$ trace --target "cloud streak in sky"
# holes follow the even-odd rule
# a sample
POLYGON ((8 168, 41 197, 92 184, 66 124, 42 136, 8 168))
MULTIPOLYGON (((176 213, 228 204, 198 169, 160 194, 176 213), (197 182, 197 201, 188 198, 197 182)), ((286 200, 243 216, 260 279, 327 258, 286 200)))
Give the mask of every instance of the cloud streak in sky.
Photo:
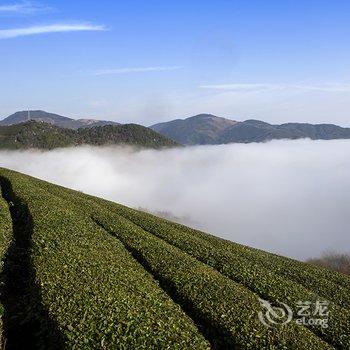
POLYGON ((25 36, 29 36, 33 35, 53 33, 73 32, 80 31, 102 31, 107 30, 105 26, 101 25, 97 25, 86 23, 77 23, 73 24, 61 23, 56 23, 58 24, 43 25, 26 27, 20 28, 4 29, 0 30, 0 39, 7 39, 25 36))
POLYGON ((159 71, 168 71, 177 70, 183 68, 180 66, 156 66, 152 67, 141 67, 123 68, 109 69, 105 69, 97 70, 92 73, 92 75, 98 76, 103 75, 122 74, 133 73, 152 72, 159 71))
POLYGON ((33 14, 51 11, 53 9, 50 7, 46 6, 36 3, 34 3, 30 1, 21 1, 23 2, 19 2, 10 4, 6 4, 0 5, 0 14, 4 14, 11 15, 18 14, 22 15, 33 14))
POLYGON ((248 92, 255 91, 268 90, 281 89, 282 85, 272 84, 250 83, 236 83, 232 84, 214 84, 204 85, 198 86, 202 89, 222 90, 233 91, 248 92))
POLYGON ((278 90, 295 90, 312 91, 335 92, 350 92, 350 84, 329 83, 325 84, 316 85, 298 84, 272 84, 268 83, 264 84, 260 83, 236 83, 232 84, 217 84, 201 85, 200 88, 205 89, 221 90, 243 92, 267 91, 278 90))

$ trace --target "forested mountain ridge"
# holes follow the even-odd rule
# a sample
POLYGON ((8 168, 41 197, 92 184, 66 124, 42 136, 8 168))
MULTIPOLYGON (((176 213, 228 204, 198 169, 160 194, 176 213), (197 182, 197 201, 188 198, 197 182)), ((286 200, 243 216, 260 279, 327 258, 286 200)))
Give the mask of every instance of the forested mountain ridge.
POLYGON ((143 126, 135 124, 113 125, 97 126, 89 128, 82 128, 75 130, 58 127, 47 123, 33 121, 29 121, 24 123, 7 126, 0 126, 0 149, 28 149, 32 148, 45 149, 52 149, 60 147, 64 147, 84 145, 94 145, 98 146, 107 145, 118 145, 122 144, 150 148, 173 147, 179 145, 174 141, 169 139, 143 126))

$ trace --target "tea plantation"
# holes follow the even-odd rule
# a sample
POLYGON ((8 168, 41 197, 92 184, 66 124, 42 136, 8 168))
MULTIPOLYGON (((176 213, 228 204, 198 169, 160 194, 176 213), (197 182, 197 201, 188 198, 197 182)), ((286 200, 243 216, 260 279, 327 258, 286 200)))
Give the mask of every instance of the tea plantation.
POLYGON ((0 169, 0 247, 1 263, 0 332, 1 349, 243 349, 350 349, 350 277, 341 274, 224 240, 208 234, 114 203, 55 185, 5 169, 0 169), (318 302, 326 303, 328 327, 313 323, 299 323, 295 317, 289 322, 266 326, 257 315, 267 313, 258 299, 263 299, 276 306, 286 303, 295 316, 299 313, 298 304, 303 301, 315 306, 318 302))

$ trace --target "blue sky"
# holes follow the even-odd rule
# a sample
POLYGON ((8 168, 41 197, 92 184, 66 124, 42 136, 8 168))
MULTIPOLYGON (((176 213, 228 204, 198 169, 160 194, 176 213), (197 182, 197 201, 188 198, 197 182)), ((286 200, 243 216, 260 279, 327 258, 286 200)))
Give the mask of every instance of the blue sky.
POLYGON ((337 0, 277 1, 270 0, 162 1, 77 1, 0 1, 0 116, 5 116, 15 111, 28 108, 46 110, 73 117, 91 117, 128 122, 132 121, 147 125, 157 122, 204 112, 240 120, 255 118, 273 122, 300 121, 337 123, 350 126, 350 2, 337 0))

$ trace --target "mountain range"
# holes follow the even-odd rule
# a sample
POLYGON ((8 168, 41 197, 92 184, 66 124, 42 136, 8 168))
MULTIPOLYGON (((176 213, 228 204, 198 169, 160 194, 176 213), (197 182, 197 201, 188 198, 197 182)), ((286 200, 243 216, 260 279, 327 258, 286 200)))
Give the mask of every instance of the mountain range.
POLYGON ((178 119, 150 126, 151 129, 180 143, 186 145, 224 144, 231 143, 239 143, 262 142, 277 139, 292 139, 309 138, 314 140, 319 139, 329 140, 332 139, 350 139, 350 128, 345 128, 332 124, 287 123, 279 125, 270 124, 266 122, 257 120, 248 120, 241 122, 223 118, 208 114, 201 114, 185 119, 178 119))
POLYGON ((160 146, 172 146, 176 144, 193 145, 263 142, 275 139, 296 139, 307 138, 315 140, 350 139, 350 128, 345 128, 332 124, 286 123, 278 125, 252 119, 244 121, 237 121, 208 114, 201 114, 184 119, 176 119, 171 121, 154 124, 148 128, 135 124, 127 124, 123 125, 114 121, 104 121, 93 119, 74 119, 43 111, 23 111, 17 112, 0 121, 0 147, 4 147, 4 143, 11 144, 11 148, 18 148, 19 143, 14 145, 20 138, 14 141, 14 135, 19 132, 28 136, 27 144, 31 145, 42 141, 35 141, 33 135, 29 138, 28 129, 33 129, 34 125, 26 123, 35 121, 45 125, 37 126, 37 131, 40 136, 51 141, 42 143, 43 148, 51 148, 60 145, 85 144, 128 143, 146 145, 153 147, 156 139, 160 146), (25 123, 22 131, 10 127, 25 123), (12 135, 6 142, 6 135, 12 135), (44 136, 45 132, 49 133, 48 137, 44 136), (113 132, 117 134, 112 136, 113 132))

